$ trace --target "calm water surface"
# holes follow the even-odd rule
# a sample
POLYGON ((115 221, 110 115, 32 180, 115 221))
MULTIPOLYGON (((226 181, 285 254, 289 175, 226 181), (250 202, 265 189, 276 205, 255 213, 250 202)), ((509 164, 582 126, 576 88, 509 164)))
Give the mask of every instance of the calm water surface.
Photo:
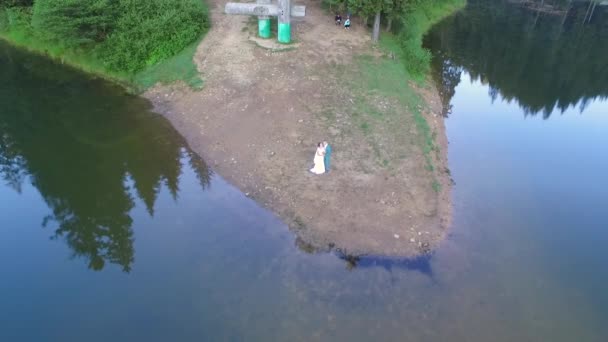
POLYGON ((607 247, 608 159, 608 66, 605 58, 608 34, 603 16, 582 28, 573 12, 562 26, 562 18, 539 17, 501 2, 471 1, 466 10, 438 25, 426 40, 437 56, 434 62, 446 106, 450 167, 455 183, 453 194, 455 218, 450 238, 431 258, 415 260, 361 260, 356 268, 332 254, 306 254, 284 224, 211 172, 164 119, 153 113, 148 103, 105 83, 0 44, 0 341, 185 341, 296 340, 487 341, 608 341, 607 247), (560 46, 576 47, 582 45, 575 59, 567 59, 560 46))

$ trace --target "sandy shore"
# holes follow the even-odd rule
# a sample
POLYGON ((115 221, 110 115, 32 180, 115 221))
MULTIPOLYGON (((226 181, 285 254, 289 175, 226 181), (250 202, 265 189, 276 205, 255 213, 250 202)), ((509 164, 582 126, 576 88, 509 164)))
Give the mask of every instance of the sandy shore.
POLYGON ((248 18, 223 15, 224 1, 217 1, 211 5, 213 28, 198 48, 195 60, 205 80, 204 90, 196 92, 181 85, 159 86, 144 94, 188 141, 190 145, 214 170, 249 196, 281 217, 298 236, 298 242, 304 250, 325 250, 333 248, 350 255, 412 256, 430 251, 445 238, 451 215, 449 174, 447 170, 447 143, 438 95, 434 87, 417 90, 426 103, 419 107, 430 126, 438 148, 425 156, 410 108, 403 108, 388 96, 357 91, 357 79, 349 76, 357 72, 354 57, 359 55, 380 56, 371 46, 367 31, 356 27, 349 31, 334 27, 331 17, 319 10, 317 3, 302 1, 307 7, 307 18, 294 24, 296 43, 285 48, 270 41, 260 41, 255 38, 255 28, 248 27, 248 18), (328 139, 333 147, 332 169, 329 174, 318 176, 309 174, 316 142, 328 139), (356 112, 362 108, 370 108, 386 119, 374 121, 372 131, 356 112), (429 157, 435 167, 430 171, 427 165, 429 157))

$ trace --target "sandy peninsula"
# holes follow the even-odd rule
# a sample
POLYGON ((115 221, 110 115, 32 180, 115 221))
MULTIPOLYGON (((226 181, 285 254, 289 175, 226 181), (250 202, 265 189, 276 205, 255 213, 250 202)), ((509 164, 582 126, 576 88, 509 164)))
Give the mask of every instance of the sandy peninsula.
POLYGON ((413 256, 431 251, 446 237, 451 215, 449 173, 447 169, 447 144, 439 97, 434 87, 410 84, 404 86, 421 99, 417 105, 405 106, 392 93, 399 95, 402 89, 394 89, 390 92, 367 90, 375 75, 364 67, 365 63, 391 58, 372 46, 368 31, 356 25, 349 31, 334 26, 332 17, 321 10, 317 2, 301 1, 307 8, 306 17, 292 26, 295 43, 281 47, 272 40, 260 40, 255 37, 255 27, 248 18, 222 14, 225 1, 215 0, 210 3, 213 27, 198 47, 195 60, 205 82, 203 90, 193 91, 184 85, 158 86, 144 94, 188 141, 192 149, 199 153, 214 170, 248 196, 277 214, 297 234, 299 246, 308 251, 335 249, 349 255, 413 256), (309 173, 316 142, 327 140, 333 145, 331 173, 318 176, 309 173), (434 141, 434 149, 425 151, 420 130, 416 123, 414 111, 421 113, 427 122, 434 141))

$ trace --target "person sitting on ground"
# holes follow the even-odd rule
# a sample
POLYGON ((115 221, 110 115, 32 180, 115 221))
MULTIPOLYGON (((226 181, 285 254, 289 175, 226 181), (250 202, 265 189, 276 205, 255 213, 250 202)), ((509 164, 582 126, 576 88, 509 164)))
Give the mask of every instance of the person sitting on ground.
POLYGON ((336 14, 335 17, 335 23, 337 26, 341 25, 342 18, 340 14, 336 14))
POLYGON ((350 19, 348 16, 344 23, 344 25, 345 29, 349 30, 350 26, 350 19))

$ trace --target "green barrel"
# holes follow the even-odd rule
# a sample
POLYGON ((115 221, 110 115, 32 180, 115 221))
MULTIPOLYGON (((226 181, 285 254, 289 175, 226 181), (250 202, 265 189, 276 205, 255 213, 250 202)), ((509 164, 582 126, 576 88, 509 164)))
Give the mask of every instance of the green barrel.
POLYGON ((266 19, 259 19, 258 22, 258 31, 259 37, 264 38, 270 38, 271 34, 271 29, 270 19, 268 18, 266 19))
POLYGON ((279 43, 283 43, 286 44, 291 42, 291 38, 290 23, 280 23, 279 21, 278 28, 278 39, 279 43))

